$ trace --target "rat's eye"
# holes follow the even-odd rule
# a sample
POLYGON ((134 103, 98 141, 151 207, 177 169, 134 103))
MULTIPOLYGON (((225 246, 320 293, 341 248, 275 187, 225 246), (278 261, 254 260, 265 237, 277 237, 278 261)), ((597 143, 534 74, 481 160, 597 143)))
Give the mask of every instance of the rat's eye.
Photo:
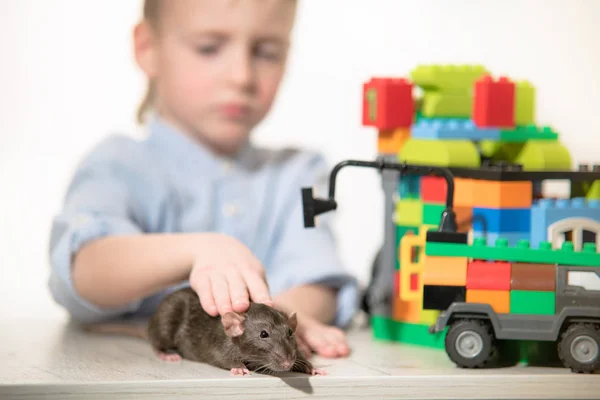
POLYGON ((288 330, 288 335, 291 336, 293 335, 293 331, 290 327, 288 330))
POLYGON ((269 335, 267 331, 263 330, 260 333, 260 337, 263 338, 267 338, 269 335))

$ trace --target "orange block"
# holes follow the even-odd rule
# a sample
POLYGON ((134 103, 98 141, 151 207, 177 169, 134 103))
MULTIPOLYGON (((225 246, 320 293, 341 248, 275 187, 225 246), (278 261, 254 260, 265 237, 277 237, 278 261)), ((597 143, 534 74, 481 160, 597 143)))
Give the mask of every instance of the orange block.
POLYGON ((510 291, 506 290, 475 290, 467 289, 466 298, 467 303, 478 303, 489 304, 496 313, 510 313, 510 291))
POLYGON ((420 323, 422 318, 422 305, 420 301, 406 301, 402 300, 398 297, 395 297, 393 307, 393 318, 394 320, 403 322, 420 323))
POLYGON ((472 208, 474 205, 474 195, 473 191, 474 187, 474 180, 467 178, 455 178, 454 181, 455 188, 454 199, 454 207, 467 207, 472 208))
POLYGON ((386 154, 396 154, 400 152, 404 144, 410 137, 410 128, 399 128, 389 131, 379 131, 378 140, 378 152, 386 154))
POLYGON ((467 233, 471 230, 473 219, 473 208, 469 207, 462 206, 460 207, 454 207, 454 210, 456 217, 458 232, 463 233, 467 233))
POLYGON ((473 194, 475 202, 474 206, 478 207, 495 208, 529 208, 532 204, 532 198, 533 184, 529 181, 503 182, 497 181, 487 181, 479 180, 473 182, 473 194))
POLYGON ((467 267, 468 263, 466 257, 429 256, 427 256, 424 263, 423 270, 423 285, 452 286, 466 286, 467 276, 467 267))

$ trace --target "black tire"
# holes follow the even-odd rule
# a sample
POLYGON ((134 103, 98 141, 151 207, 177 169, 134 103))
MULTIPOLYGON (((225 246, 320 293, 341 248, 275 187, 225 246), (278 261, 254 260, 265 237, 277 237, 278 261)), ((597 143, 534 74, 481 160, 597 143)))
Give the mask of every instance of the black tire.
POLYGON ((589 323, 576 323, 569 326, 563 333, 558 343, 558 354, 560 359, 564 366, 577 373, 593 373, 600 368, 600 325, 589 323))
POLYGON ((445 345, 446 351, 450 359, 457 365, 464 368, 482 368, 496 353, 496 342, 491 325, 487 321, 476 319, 462 319, 454 322, 449 329, 445 339, 445 345), (475 345, 470 355, 471 349, 464 345, 475 345))

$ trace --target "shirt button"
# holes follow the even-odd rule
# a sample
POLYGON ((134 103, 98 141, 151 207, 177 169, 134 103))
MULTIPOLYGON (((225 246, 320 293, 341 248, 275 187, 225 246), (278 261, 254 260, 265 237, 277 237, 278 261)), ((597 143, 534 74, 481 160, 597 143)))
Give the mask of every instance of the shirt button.
POLYGON ((223 205, 222 210, 224 216, 230 217, 235 215, 239 213, 239 211, 238 207, 234 204, 230 203, 227 203, 223 205))

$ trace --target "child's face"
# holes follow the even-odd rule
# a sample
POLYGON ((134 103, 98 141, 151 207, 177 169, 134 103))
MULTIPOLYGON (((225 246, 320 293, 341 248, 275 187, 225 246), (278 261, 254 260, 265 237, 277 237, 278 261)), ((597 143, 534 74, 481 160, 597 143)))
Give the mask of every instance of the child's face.
POLYGON ((158 108, 160 113, 219 152, 230 153, 246 140, 252 128, 260 122, 271 107, 284 71, 290 34, 295 14, 295 2, 291 0, 164 0, 156 37, 153 41, 148 28, 147 46, 141 45, 144 34, 136 33, 136 51, 140 64, 149 77, 156 81, 158 108))

